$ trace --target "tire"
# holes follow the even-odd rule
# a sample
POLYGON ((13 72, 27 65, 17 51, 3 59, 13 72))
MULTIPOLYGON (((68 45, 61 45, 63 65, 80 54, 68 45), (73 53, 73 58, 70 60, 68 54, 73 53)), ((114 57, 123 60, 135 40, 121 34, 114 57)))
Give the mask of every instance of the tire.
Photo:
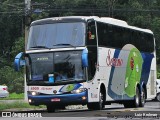
POLYGON ((87 106, 89 110, 94 110, 94 103, 88 103, 87 106))
POLYGON ((103 91, 102 93, 102 89, 99 94, 99 102, 95 103, 95 110, 100 110, 104 109, 105 105, 105 97, 103 91))
POLYGON ((100 110, 104 109, 105 105, 105 97, 103 91, 102 93, 102 89, 99 94, 99 102, 93 103, 88 103, 87 105, 88 109, 93 110, 100 110))
POLYGON ((132 108, 133 107, 130 102, 132 101, 129 100, 127 101, 126 101, 123 103, 125 108, 132 108))
POLYGON ((139 107, 140 103, 140 93, 138 87, 136 89, 136 94, 133 101, 133 107, 135 108, 139 107))
POLYGON ((48 113, 52 113, 55 112, 55 107, 52 105, 47 105, 47 109, 48 113))
POLYGON ((159 101, 160 101, 160 93, 157 93, 156 100, 159 101))
POLYGON ((140 95, 140 100, 139 107, 144 107, 146 100, 146 94, 144 89, 143 87, 140 95))
POLYGON ((138 87, 136 89, 136 95, 134 96, 134 100, 129 100, 124 102, 124 107, 127 108, 135 108, 139 107, 140 103, 140 93, 138 87))

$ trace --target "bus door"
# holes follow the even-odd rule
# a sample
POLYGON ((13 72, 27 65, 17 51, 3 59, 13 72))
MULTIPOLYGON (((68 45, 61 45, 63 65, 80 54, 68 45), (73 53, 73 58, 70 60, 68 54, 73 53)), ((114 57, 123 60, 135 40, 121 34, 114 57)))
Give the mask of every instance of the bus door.
POLYGON ((88 63, 89 61, 88 68, 88 101, 91 102, 97 102, 99 99, 98 94, 99 96, 99 92, 97 88, 98 88, 96 77, 96 75, 97 67, 96 67, 98 63, 97 60, 98 59, 97 54, 97 41, 96 26, 96 22, 93 20, 89 20, 91 21, 88 21, 87 35, 87 39, 86 44, 87 42, 88 56, 88 63))

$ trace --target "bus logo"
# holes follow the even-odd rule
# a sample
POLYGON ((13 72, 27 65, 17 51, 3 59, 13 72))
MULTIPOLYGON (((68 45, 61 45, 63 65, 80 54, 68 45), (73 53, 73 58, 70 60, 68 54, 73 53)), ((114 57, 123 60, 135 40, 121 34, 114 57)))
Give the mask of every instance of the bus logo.
POLYGON ((110 48, 108 51, 108 55, 106 59, 107 66, 111 66, 118 67, 122 66, 123 62, 123 59, 117 58, 112 58, 110 57, 111 53, 111 52, 110 48))
POLYGON ((131 56, 130 65, 130 66, 133 71, 134 67, 134 60, 131 56))
POLYGON ((58 92, 55 90, 52 92, 55 94, 58 92))

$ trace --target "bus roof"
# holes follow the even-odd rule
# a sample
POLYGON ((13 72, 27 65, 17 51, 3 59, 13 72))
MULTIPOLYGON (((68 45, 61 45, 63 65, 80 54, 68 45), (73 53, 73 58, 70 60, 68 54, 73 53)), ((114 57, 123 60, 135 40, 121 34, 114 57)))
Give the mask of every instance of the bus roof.
POLYGON ((151 30, 147 29, 145 29, 133 26, 128 25, 127 22, 122 20, 116 19, 110 17, 106 17, 90 16, 67 16, 63 17, 56 17, 48 18, 37 20, 32 22, 31 25, 44 24, 50 23, 61 22, 66 22, 75 21, 73 22, 78 21, 76 22, 91 20, 89 19, 94 19, 96 21, 106 23, 113 25, 114 25, 127 28, 140 31, 153 34, 153 32, 151 30))

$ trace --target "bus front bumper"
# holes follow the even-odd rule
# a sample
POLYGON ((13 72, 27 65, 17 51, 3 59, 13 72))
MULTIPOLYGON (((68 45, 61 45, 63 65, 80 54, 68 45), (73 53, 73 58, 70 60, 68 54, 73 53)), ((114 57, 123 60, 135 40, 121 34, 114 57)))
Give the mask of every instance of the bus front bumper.
POLYGON ((28 100, 30 105, 51 105, 49 104, 56 105, 72 105, 81 104, 83 105, 87 103, 88 101, 88 95, 86 90, 85 92, 82 92, 77 94, 73 94, 71 93, 67 94, 51 95, 38 95, 32 96, 34 95, 28 95, 28 100))

